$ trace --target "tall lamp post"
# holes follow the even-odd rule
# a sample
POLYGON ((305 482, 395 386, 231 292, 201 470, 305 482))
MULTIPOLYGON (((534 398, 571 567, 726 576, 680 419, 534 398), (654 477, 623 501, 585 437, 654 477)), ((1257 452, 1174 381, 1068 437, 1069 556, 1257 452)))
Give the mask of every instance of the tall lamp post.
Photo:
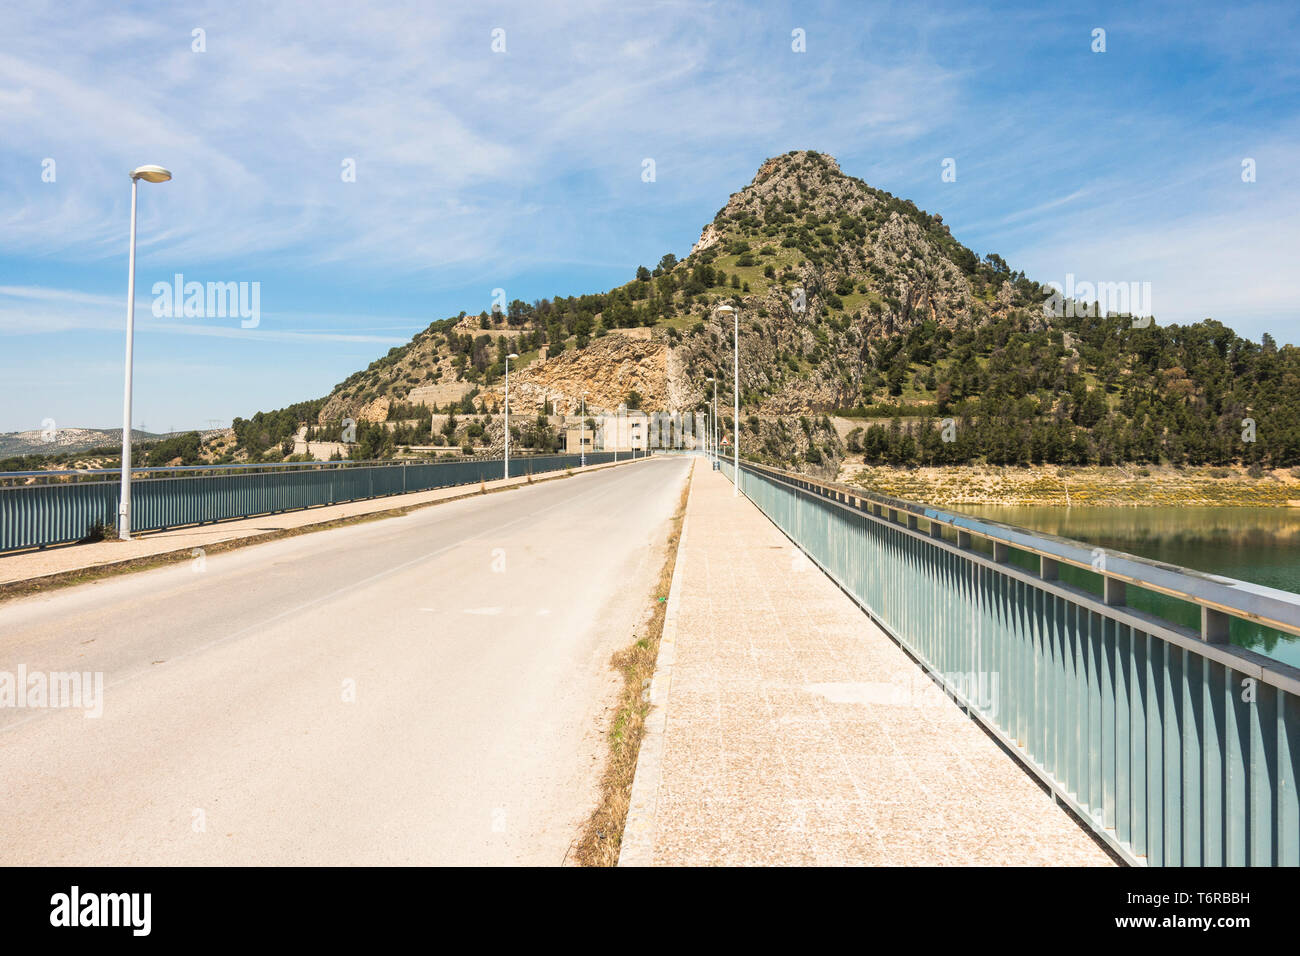
POLYGON ((733 418, 733 466, 734 472, 733 497, 738 496, 740 479, 739 464, 739 436, 740 432, 739 415, 739 389, 738 310, 729 305, 718 306, 718 313, 729 313, 733 319, 734 365, 733 390, 734 407, 733 418))
POLYGON ((504 447, 504 478, 509 479, 509 450, 510 444, 509 415, 509 361, 518 359, 518 354, 511 353, 506 356, 505 371, 505 395, 503 413, 504 447))
POLYGON ((585 404, 587 393, 584 392, 582 398, 580 424, 580 468, 585 468, 585 404))
POLYGON ((708 456, 711 464, 716 461, 716 451, 717 429, 716 417, 717 413, 716 406, 717 383, 716 378, 711 376, 706 380, 713 385, 713 399, 710 420, 710 426, 707 437, 708 443, 708 456))
MULTIPOLYGON (((618 445, 621 438, 623 424, 625 416, 625 405, 621 404, 616 411, 615 423, 615 436, 613 444, 614 459, 614 463, 617 463, 618 445)), ((606 417, 608 422, 608 415, 606 417)))
POLYGON ((719 442, 720 432, 718 420, 717 393, 717 381, 715 376, 714 383, 713 410, 713 457, 716 465, 719 453, 719 442))
POLYGON ((118 521, 118 535, 121 540, 131 540, 131 421, 132 415, 135 261, 137 222, 137 192, 140 179, 151 183, 162 183, 171 180, 171 173, 163 167, 154 165, 143 165, 129 173, 132 181, 131 202, 127 316, 121 470, 121 488, 118 521))

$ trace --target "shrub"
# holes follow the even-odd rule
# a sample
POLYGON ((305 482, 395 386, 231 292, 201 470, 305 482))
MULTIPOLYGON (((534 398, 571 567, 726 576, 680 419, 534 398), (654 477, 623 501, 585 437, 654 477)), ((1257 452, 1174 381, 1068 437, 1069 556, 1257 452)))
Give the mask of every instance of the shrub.
POLYGON ((111 518, 106 517, 102 520, 92 524, 88 530, 86 535, 81 539, 81 543, 87 543, 115 539, 118 533, 116 525, 111 518))

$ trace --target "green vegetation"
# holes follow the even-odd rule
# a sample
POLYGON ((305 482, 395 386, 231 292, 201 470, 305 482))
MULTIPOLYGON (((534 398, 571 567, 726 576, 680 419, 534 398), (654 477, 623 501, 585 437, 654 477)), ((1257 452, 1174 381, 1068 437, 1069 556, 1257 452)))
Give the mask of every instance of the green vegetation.
MULTIPOLYGON (((482 448, 491 430, 455 420, 493 410, 477 393, 499 382, 512 349, 526 362, 544 347, 553 358, 619 329, 654 328, 657 341, 669 346, 699 395, 709 374, 724 386, 730 376, 730 335, 712 321, 719 302, 739 303, 745 369, 741 399, 764 460, 831 470, 842 452, 837 436, 816 417, 831 411, 863 420, 848 441, 849 453, 870 464, 1240 464, 1262 468, 1300 464, 1300 349, 1246 341, 1216 321, 1138 328, 1125 316, 1045 318, 1041 307, 1048 291, 993 252, 980 256, 954 239, 941 217, 838 171, 831 159, 813 151, 796 151, 771 161, 715 215, 709 242, 682 261, 666 253, 653 269, 639 265, 630 281, 605 293, 511 302, 499 312, 442 319, 339 384, 330 397, 331 415, 353 414, 381 396, 391 400, 387 426, 359 428, 353 457, 383 457, 410 445, 482 448), (436 426, 430 408, 405 402, 411 388, 433 381, 471 383, 476 389, 452 407, 453 420, 436 426), (772 421, 816 412, 811 428, 772 421), (807 304, 789 305, 800 289, 807 304)), ((325 399, 235 421, 237 444, 253 461, 282 452, 298 421, 317 422, 325 399)), ((538 428, 513 426, 523 447, 550 448, 558 439, 538 428)), ((642 396, 629 392, 626 405, 639 409, 642 396)))
POLYGON ((286 408, 268 412, 257 412, 251 419, 235 418, 232 424, 237 446, 247 451, 251 461, 257 461, 275 446, 279 446, 287 439, 291 438, 302 422, 315 421, 324 403, 324 398, 292 404, 286 408))
POLYGON ((1278 346, 1266 335, 1260 345, 1241 338, 1211 319, 1188 326, 1134 328, 1129 317, 1056 319, 1050 329, 1023 314, 956 331, 927 323, 873 351, 871 367, 892 395, 901 393, 903 381, 923 380, 918 393, 933 401, 868 407, 861 412, 893 409, 892 422, 865 427, 860 439, 865 461, 872 464, 1047 463, 1072 464, 1157 463, 1221 465, 1239 461, 1277 467, 1300 462, 1300 348, 1278 346), (1255 422, 1253 441, 1243 440, 1249 420, 1255 422), (905 424, 900 419, 907 410, 920 419, 905 424), (945 418, 950 426, 951 441, 942 440, 945 418), (1068 332, 1073 345, 1066 347, 1063 332, 1068 332))
POLYGON ((199 432, 191 431, 164 439, 150 446, 145 457, 145 463, 149 466, 159 466, 171 464, 178 458, 181 465, 194 465, 202 463, 200 454, 201 442, 199 432))

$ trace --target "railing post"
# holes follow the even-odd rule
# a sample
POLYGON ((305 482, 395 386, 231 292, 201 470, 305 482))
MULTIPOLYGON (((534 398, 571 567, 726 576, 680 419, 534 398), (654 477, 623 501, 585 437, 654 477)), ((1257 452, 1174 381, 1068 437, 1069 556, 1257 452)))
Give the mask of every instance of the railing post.
POLYGON ((1111 606, 1122 606, 1126 604, 1126 582, 1112 577, 1104 576, 1103 599, 1105 604, 1111 606))
POLYGON ((993 541, 992 545, 993 549, 993 558, 995 562, 1002 563, 1007 563, 1009 559, 1010 548, 1005 542, 993 541))
POLYGON ((931 538, 939 539, 942 538, 943 530, 943 526, 938 522, 932 519, 929 524, 929 533, 931 538))
POLYGON ((1045 556, 1040 556, 1040 578, 1045 581, 1055 581, 1059 579, 1059 561, 1045 556))
POLYGON ((972 537, 969 531, 958 529, 956 533, 957 537, 957 544, 959 548, 966 549, 970 549, 972 545, 972 537))
POLYGON ((1201 638, 1208 643, 1225 644, 1230 642, 1230 616, 1223 612, 1201 606, 1201 638))

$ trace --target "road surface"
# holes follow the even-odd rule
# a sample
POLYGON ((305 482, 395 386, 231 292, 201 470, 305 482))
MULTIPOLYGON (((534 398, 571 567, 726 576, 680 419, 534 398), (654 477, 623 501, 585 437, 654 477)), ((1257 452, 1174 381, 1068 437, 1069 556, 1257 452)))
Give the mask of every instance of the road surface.
POLYGON ((657 459, 420 510, 409 515, 265 544, 0 605, 0 674, 103 673, 102 716, 86 716, 95 702, 82 698, 80 709, 0 706, 0 864, 559 864, 597 799, 609 705, 621 681, 608 662, 643 623, 663 559, 668 523, 690 465, 686 459, 657 459))

